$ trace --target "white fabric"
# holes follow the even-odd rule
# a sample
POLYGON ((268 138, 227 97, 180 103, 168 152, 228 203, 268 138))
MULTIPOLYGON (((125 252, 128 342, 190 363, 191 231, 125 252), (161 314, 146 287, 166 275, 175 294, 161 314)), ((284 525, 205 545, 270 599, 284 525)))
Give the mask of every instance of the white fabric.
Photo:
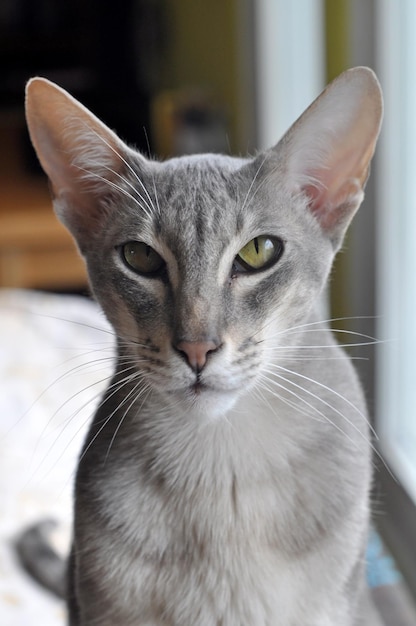
POLYGON ((62 626, 66 622, 64 605, 29 579, 16 561, 12 547, 13 538, 28 524, 47 517, 59 519, 61 532, 58 538, 62 550, 67 551, 71 514, 71 497, 74 468, 87 424, 111 371, 113 352, 113 337, 103 315, 94 303, 85 298, 14 290, 0 290, 0 612, 0 624, 10 626, 62 626))

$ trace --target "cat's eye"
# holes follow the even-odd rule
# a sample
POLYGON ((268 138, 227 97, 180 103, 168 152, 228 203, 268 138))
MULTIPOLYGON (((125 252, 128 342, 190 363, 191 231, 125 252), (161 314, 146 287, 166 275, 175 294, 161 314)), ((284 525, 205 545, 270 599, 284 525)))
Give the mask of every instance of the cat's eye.
POLYGON ((158 274, 165 266, 165 262, 161 256, 151 247, 144 242, 131 241, 121 245, 121 255, 126 265, 137 273, 150 276, 158 274))
POLYGON ((283 252, 283 242, 278 238, 264 235, 256 237, 248 242, 239 252, 234 261, 234 268, 236 272, 251 272, 266 269, 275 263, 281 256, 283 252))

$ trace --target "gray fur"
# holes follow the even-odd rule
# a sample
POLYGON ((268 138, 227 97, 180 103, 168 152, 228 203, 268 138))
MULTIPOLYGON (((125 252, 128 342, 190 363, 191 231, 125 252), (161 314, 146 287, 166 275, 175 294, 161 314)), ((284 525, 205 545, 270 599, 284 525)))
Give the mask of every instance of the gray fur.
POLYGON ((69 572, 69 624, 78 626, 377 626, 377 617, 370 617, 364 574, 371 476, 371 443, 363 393, 351 363, 316 312, 335 255, 348 224, 361 201, 381 118, 380 92, 374 74, 363 68, 344 74, 313 104, 276 147, 252 160, 210 155, 152 162, 135 153, 62 90, 39 78, 29 84, 27 108, 31 137, 54 189, 56 212, 72 232, 87 263, 92 289, 118 335, 118 356, 114 376, 95 416, 80 458, 76 482, 74 537, 69 572), (280 237, 285 248, 279 261, 271 267, 255 273, 239 273, 233 269, 235 256, 250 240, 261 235, 280 237), (166 261, 166 272, 154 277, 137 275, 122 260, 119 246, 128 241, 144 241, 166 261), (216 346, 206 354, 206 366, 194 372, 180 346, 208 344, 216 346))

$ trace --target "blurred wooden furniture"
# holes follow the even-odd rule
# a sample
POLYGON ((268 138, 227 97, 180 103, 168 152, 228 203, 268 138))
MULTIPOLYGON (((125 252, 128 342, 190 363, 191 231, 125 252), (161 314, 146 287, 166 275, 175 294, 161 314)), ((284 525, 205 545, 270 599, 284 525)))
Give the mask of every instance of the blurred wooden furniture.
POLYGON ((19 138, 23 123, 20 117, 18 124, 13 116, 12 121, 3 115, 0 120, 0 287, 12 287, 69 290, 83 289, 87 284, 86 274, 83 263, 69 234, 57 219, 54 214, 46 177, 27 173, 21 163, 21 157, 19 149, 19 138))

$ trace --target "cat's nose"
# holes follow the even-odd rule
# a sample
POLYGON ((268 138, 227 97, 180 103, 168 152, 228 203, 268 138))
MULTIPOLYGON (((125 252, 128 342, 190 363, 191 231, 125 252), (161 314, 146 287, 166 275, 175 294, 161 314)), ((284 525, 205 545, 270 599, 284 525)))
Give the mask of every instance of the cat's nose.
POLYGON ((206 341, 181 341, 175 344, 175 348, 184 356, 192 370, 199 372, 203 369, 206 363, 208 354, 218 349, 220 343, 210 340, 206 341))

